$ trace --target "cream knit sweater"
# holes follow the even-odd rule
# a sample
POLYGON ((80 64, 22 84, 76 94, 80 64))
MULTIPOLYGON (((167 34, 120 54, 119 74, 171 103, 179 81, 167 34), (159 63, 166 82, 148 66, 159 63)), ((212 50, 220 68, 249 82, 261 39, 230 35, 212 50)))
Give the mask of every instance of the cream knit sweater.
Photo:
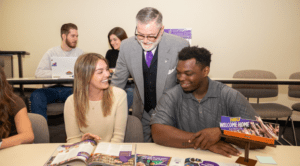
POLYGON ((128 113, 127 102, 127 96, 125 91, 117 87, 113 87, 114 101, 113 105, 111 109, 111 114, 106 117, 103 117, 102 108, 101 109, 102 100, 98 101, 89 101, 89 109, 86 115, 86 118, 88 127, 84 128, 79 128, 76 119, 75 115, 73 95, 69 96, 65 103, 64 110, 64 114, 65 126, 67 137, 67 143, 73 143, 81 141, 81 137, 86 133, 94 134, 99 136, 103 142, 123 142, 124 140, 126 126, 128 113))

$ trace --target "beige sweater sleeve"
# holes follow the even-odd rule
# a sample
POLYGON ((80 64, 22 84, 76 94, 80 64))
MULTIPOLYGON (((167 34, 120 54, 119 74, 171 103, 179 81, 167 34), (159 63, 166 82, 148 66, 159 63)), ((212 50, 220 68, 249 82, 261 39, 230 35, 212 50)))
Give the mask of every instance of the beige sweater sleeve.
POLYGON ((124 139, 126 128, 128 114, 127 97, 127 95, 125 91, 119 88, 115 87, 114 86, 114 91, 115 101, 114 101, 117 106, 116 110, 115 119, 114 129, 113 136, 111 140, 111 142, 124 142, 124 139))
POLYGON ((76 120, 75 112, 74 108, 74 104, 73 95, 69 96, 65 103, 64 110, 64 115, 65 127, 67 138, 67 143, 73 143, 81 141, 82 134, 76 120))

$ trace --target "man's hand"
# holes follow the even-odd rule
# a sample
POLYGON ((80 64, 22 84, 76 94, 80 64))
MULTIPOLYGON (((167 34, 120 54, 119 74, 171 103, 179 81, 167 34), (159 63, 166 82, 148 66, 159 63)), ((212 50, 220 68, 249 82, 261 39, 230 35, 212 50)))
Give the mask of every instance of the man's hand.
POLYGON ((200 148, 204 150, 209 149, 209 147, 216 143, 220 140, 221 136, 221 132, 220 128, 216 127, 217 128, 207 128, 200 131, 196 133, 189 139, 189 143, 193 143, 194 141, 194 149, 200 148))
POLYGON ((92 139, 96 141, 99 140, 100 140, 102 139, 98 136, 90 133, 86 133, 82 136, 81 141, 83 141, 88 139, 92 139))
POLYGON ((208 150, 210 150, 212 152, 217 153, 223 155, 227 157, 231 157, 231 155, 238 156, 242 153, 239 151, 230 144, 223 141, 220 141, 215 144, 209 147, 208 150))

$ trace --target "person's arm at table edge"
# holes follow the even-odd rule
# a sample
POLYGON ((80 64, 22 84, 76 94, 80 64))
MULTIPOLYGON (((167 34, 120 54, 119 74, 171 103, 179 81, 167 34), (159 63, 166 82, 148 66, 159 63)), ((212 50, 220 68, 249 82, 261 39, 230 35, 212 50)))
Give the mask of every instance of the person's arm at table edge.
POLYGON ((44 55, 40 61, 40 62, 37 68, 35 73, 35 77, 40 78, 51 78, 52 76, 52 70, 50 64, 50 60, 49 49, 44 55))
MULTIPOLYGON (((152 137, 155 143, 165 146, 180 148, 192 148, 194 147, 194 143, 189 143, 188 141, 193 134, 194 136, 194 133, 186 132, 176 128, 172 126, 160 124, 152 124, 151 128, 152 132, 152 137)), ((218 142, 209 147, 209 151, 223 155, 227 157, 231 157, 231 155, 239 156, 240 152, 238 150, 231 145, 227 143, 222 141, 218 141, 218 142)))
POLYGON ((33 143, 34 139, 34 136, 30 120, 27 114, 27 110, 26 107, 24 107, 15 115, 14 120, 15 118, 16 127, 18 134, 7 138, 3 138, 2 141, 2 143, 0 149, 2 149, 18 145, 22 144, 33 143))
POLYGON ((191 148, 195 145, 193 143, 189 143, 188 141, 192 136, 194 133, 184 131, 176 128, 172 126, 161 124, 152 124, 151 127, 152 137, 155 143, 166 146, 174 147, 179 148, 191 148))

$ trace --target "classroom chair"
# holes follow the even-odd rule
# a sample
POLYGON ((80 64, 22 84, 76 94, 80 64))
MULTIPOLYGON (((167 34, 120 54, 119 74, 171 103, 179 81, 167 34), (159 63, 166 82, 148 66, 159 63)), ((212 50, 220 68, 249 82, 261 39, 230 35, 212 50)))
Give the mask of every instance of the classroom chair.
POLYGON ((125 134, 124 142, 143 142, 144 140, 143 133, 143 129, 141 121, 136 117, 131 115, 128 115, 127 124, 125 134))
MULTIPOLYGON (((288 90, 288 96, 291 97, 296 98, 300 98, 300 85, 289 85, 288 90)), ((291 106, 293 111, 297 111, 300 112, 300 102, 299 102, 297 103, 296 103, 291 106)), ((289 78, 290 79, 300 79, 300 72, 295 72, 297 73, 293 73, 289 78)), ((295 143, 297 147, 297 140, 295 135, 295 137, 296 143, 295 143)))
POLYGON ((50 141, 48 125, 46 119, 42 116, 38 114, 30 113, 28 113, 28 116, 32 124, 32 128, 34 133, 34 143, 49 143, 50 141))
POLYGON ((47 104, 47 116, 50 116, 63 114, 64 110, 64 102, 55 102, 57 103, 53 103, 47 104))
MULTIPOLYGON (((232 84, 232 87, 240 92, 249 100, 249 98, 257 98, 257 103, 251 103, 252 106, 260 117, 263 119, 264 118, 275 118, 277 123, 278 119, 278 118, 287 117, 286 124, 283 130, 284 132, 286 127, 288 122, 291 121, 293 130, 294 137, 295 139, 295 131, 293 121, 291 117, 292 113, 292 110, 288 107, 281 104, 275 103, 260 103, 259 100, 261 98, 267 98, 274 97, 278 96, 278 85, 276 84, 232 84)), ((276 76, 272 72, 260 70, 243 70, 236 72, 233 76, 233 78, 241 78, 262 79, 276 79, 276 76)), ((284 133, 283 131, 282 133, 278 135, 285 140, 284 141, 288 142, 291 146, 292 144, 286 140, 283 135, 284 133)), ((295 141, 296 143, 296 138, 295 141)), ((278 142, 281 144, 279 141, 278 142)))

